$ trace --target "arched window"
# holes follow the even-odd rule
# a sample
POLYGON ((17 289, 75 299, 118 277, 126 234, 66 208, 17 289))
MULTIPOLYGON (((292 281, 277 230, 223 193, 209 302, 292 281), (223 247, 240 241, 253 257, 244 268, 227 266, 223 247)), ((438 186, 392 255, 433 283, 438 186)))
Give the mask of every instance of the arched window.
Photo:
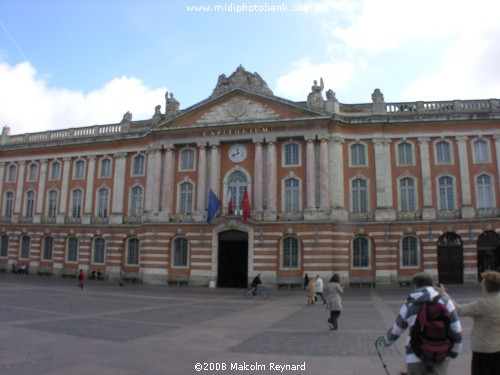
POLYGON ((408 142, 403 142, 398 145, 398 160, 400 165, 412 165, 413 163, 413 151, 412 144, 408 142))
POLYGON ((367 189, 367 181, 363 179, 356 179, 352 181, 352 212, 355 213, 368 212, 367 189))
POLYGON ((183 171, 187 171, 194 170, 195 153, 193 149, 188 148, 181 151, 180 156, 180 170, 183 171))
POLYGON ((187 267, 188 265, 188 242, 186 238, 182 237, 179 237, 174 240, 173 265, 175 267, 187 267))
POLYGON ((440 205, 439 210, 455 210, 455 190, 453 178, 446 176, 443 177, 439 178, 439 187, 440 205))
POLYGON ((13 192, 6 192, 5 197, 4 212, 4 216, 9 217, 11 217, 13 209, 13 204, 14 196, 13 192))
POLYGON ((37 179, 38 169, 38 165, 34 163, 33 163, 29 165, 28 172, 28 181, 36 181, 37 179))
POLYGON ((136 238, 130 238, 127 242, 127 264, 130 265, 139 265, 139 240, 136 238))
POLYGON ((53 180, 59 180, 60 177, 61 163, 57 161, 56 161, 51 164, 51 168, 50 179, 53 180))
POLYGON ((83 179, 85 174, 85 162, 82 160, 78 160, 75 162, 74 171, 74 178, 77 179, 83 179))
POLYGON ((98 197, 97 208, 97 216, 103 218, 104 218, 108 217, 109 195, 109 190, 106 188, 102 188, 98 190, 97 199, 98 197))
POLYGON ((297 269, 299 266, 299 242, 297 238, 293 237, 285 237, 282 241, 282 268, 287 269, 297 269))
POLYGON ((106 178, 111 177, 111 159, 107 158, 105 158, 101 160, 100 165, 100 172, 99 176, 102 178, 106 178))
POLYGON ((2 234, 0 237, 0 257, 7 257, 8 255, 8 248, 9 242, 8 237, 6 234, 2 234))
POLYGON ((17 169, 16 165, 12 164, 8 167, 7 176, 7 182, 15 182, 16 178, 17 169))
POLYGON ((144 175, 145 173, 145 157, 142 155, 138 155, 133 158, 133 165, 132 174, 135 175, 144 175))
POLYGON ((131 201, 130 216, 138 216, 142 215, 143 190, 144 189, 140 186, 136 186, 131 189, 131 201))
POLYGON ((193 184, 189 182, 185 182, 180 185, 180 195, 179 193, 180 199, 180 213, 184 214, 188 214, 192 213, 193 209, 193 199, 194 191, 193 184))
POLYGON ((365 149, 366 149, 365 145, 364 145, 360 143, 356 143, 351 146, 351 165, 354 166, 362 166, 366 165, 366 153, 365 149))
POLYGON ((72 209, 71 216, 75 218, 80 218, 81 216, 82 206, 83 194, 82 190, 78 189, 74 189, 72 193, 72 209))
POLYGON ((407 236, 402 239, 402 246, 401 263, 403 267, 418 267, 419 263, 419 256, 418 241, 416 237, 411 236, 407 236))
POLYGON ((48 193, 47 217, 55 218, 57 214, 57 208, 58 192, 55 190, 51 190, 48 193))
POLYGON ((93 242, 93 263, 98 264, 103 264, 105 261, 105 241, 104 239, 99 237, 100 238, 95 238, 93 242))
POLYGON ((232 202, 233 210, 237 210, 241 209, 241 203, 244 195, 244 191, 248 184, 246 177, 244 173, 240 171, 235 171, 229 176, 228 180, 228 184, 231 191, 232 202))
POLYGON ((490 160, 488 142, 480 139, 481 140, 477 140, 473 143, 474 161, 474 162, 478 163, 482 163, 489 162, 490 160))
POLYGON ((491 176, 483 174, 477 177, 477 205, 479 209, 486 208, 491 208, 495 207, 492 180, 491 176))
POLYGON ((67 241, 66 257, 66 261, 69 262, 77 262, 78 258, 78 239, 75 237, 69 237, 67 241))
POLYGON ((285 211, 300 211, 300 193, 299 180, 292 178, 288 178, 285 182, 285 211))
POLYGON ((436 143, 436 158, 438 163, 451 163, 451 147, 449 142, 443 141, 439 141, 441 142, 436 143))
POLYGON ((42 259, 45 260, 52 260, 53 250, 53 238, 50 236, 46 236, 43 238, 42 249, 42 259))
POLYGON ((25 216, 31 218, 33 217, 34 212, 35 196, 35 192, 33 191, 28 191, 27 193, 26 191, 25 211, 25 216))
POLYGON ((28 235, 24 235, 21 237, 20 244, 20 258, 23 259, 29 259, 30 255, 30 238, 28 235))
POLYGON ((402 178, 400 181, 401 206, 401 211, 416 211, 416 198, 415 183, 414 179, 410 178, 402 178))
POLYGON ((284 146, 284 165, 287 166, 295 166, 300 164, 299 157, 299 144, 290 142, 284 146))
POLYGON ((364 237, 358 237, 353 240, 352 266, 354 268, 366 268, 370 267, 370 249, 369 242, 368 238, 364 237))

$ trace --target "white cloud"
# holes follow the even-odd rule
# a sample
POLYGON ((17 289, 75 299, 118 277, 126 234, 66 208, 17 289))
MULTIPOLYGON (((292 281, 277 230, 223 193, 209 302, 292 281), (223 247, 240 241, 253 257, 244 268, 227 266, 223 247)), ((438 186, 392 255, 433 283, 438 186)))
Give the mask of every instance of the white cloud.
POLYGON ((164 100, 165 88, 151 89, 145 86, 143 82, 135 78, 127 77, 116 78, 106 84, 102 87, 88 93, 60 88, 49 87, 46 81, 37 76, 36 69, 28 62, 21 63, 15 66, 11 66, 6 63, 0 62, 0 121, 0 125, 8 125, 11 129, 11 134, 21 134, 56 129, 62 129, 120 122, 124 113, 130 111, 133 115, 135 120, 150 118, 154 113, 154 107, 161 103, 164 110, 164 100))
POLYGON ((345 87, 355 67, 351 63, 344 61, 334 64, 331 63, 313 64, 307 59, 302 59, 291 64, 290 68, 290 72, 280 77, 277 81, 277 86, 273 94, 289 99, 299 101, 306 101, 307 95, 311 92, 311 88, 314 80, 319 81, 322 76, 326 90, 330 88, 341 89, 345 87))

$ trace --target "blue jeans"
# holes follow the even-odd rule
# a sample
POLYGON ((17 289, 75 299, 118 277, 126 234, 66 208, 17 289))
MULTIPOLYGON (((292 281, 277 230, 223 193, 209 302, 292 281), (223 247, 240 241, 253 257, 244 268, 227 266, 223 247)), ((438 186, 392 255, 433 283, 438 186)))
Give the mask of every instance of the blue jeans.
POLYGON ((330 317, 328 320, 328 322, 332 323, 332 326, 333 324, 335 330, 338 329, 338 319, 340 315, 341 312, 339 311, 330 311, 330 317))

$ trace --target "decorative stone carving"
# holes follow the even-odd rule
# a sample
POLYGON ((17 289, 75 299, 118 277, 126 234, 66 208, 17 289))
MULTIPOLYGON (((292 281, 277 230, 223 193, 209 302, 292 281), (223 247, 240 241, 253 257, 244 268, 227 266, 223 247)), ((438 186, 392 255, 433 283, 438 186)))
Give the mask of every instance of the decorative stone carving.
POLYGON ((374 113, 386 113, 386 106, 385 102, 384 97, 381 91, 377 87, 372 94, 373 110, 374 113))
POLYGON ((214 107, 200 118, 197 122, 200 123, 212 123, 227 122, 242 121, 264 119, 274 119, 279 117, 279 115, 269 108, 260 103, 241 97, 236 97, 220 105, 214 107))
POLYGON ((321 111, 325 109, 325 103, 322 96, 322 91, 324 88, 323 78, 320 78, 320 85, 318 85, 316 80, 314 80, 314 83, 309 94, 307 98, 307 104, 308 108, 316 110, 321 110, 321 111))
POLYGON ((266 83, 257 72, 253 73, 248 72, 240 65, 232 75, 228 78, 223 74, 219 76, 217 84, 211 96, 211 97, 215 97, 237 88, 240 88, 269 96, 274 96, 273 92, 269 88, 266 83))
POLYGON ((132 120, 132 112, 131 114, 128 110, 123 116, 122 122, 131 122, 132 120))

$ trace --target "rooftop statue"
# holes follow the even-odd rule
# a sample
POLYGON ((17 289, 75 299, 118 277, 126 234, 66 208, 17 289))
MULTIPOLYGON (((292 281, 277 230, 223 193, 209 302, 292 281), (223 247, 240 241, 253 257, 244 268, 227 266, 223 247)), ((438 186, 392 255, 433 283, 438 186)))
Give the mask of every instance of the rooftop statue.
POLYGON ((307 98, 307 104, 308 108, 316 110, 324 110, 325 106, 325 104, 322 96, 322 92, 324 88, 323 78, 320 78, 320 85, 317 84, 317 80, 314 80, 313 85, 311 88, 311 92, 309 94, 307 98))
POLYGON ((215 89, 213 91, 211 98, 232 90, 236 88, 240 88, 269 96, 274 96, 273 92, 269 88, 265 82, 258 73, 252 73, 248 72, 240 65, 232 75, 228 77, 224 74, 220 75, 215 89))
POLYGON ((123 116, 122 122, 131 122, 132 120, 132 112, 131 114, 128 110, 123 116))
POLYGON ((166 116, 172 116, 180 112, 179 108, 180 104, 174 97, 173 93, 169 93, 168 90, 165 95, 166 101, 166 116))

